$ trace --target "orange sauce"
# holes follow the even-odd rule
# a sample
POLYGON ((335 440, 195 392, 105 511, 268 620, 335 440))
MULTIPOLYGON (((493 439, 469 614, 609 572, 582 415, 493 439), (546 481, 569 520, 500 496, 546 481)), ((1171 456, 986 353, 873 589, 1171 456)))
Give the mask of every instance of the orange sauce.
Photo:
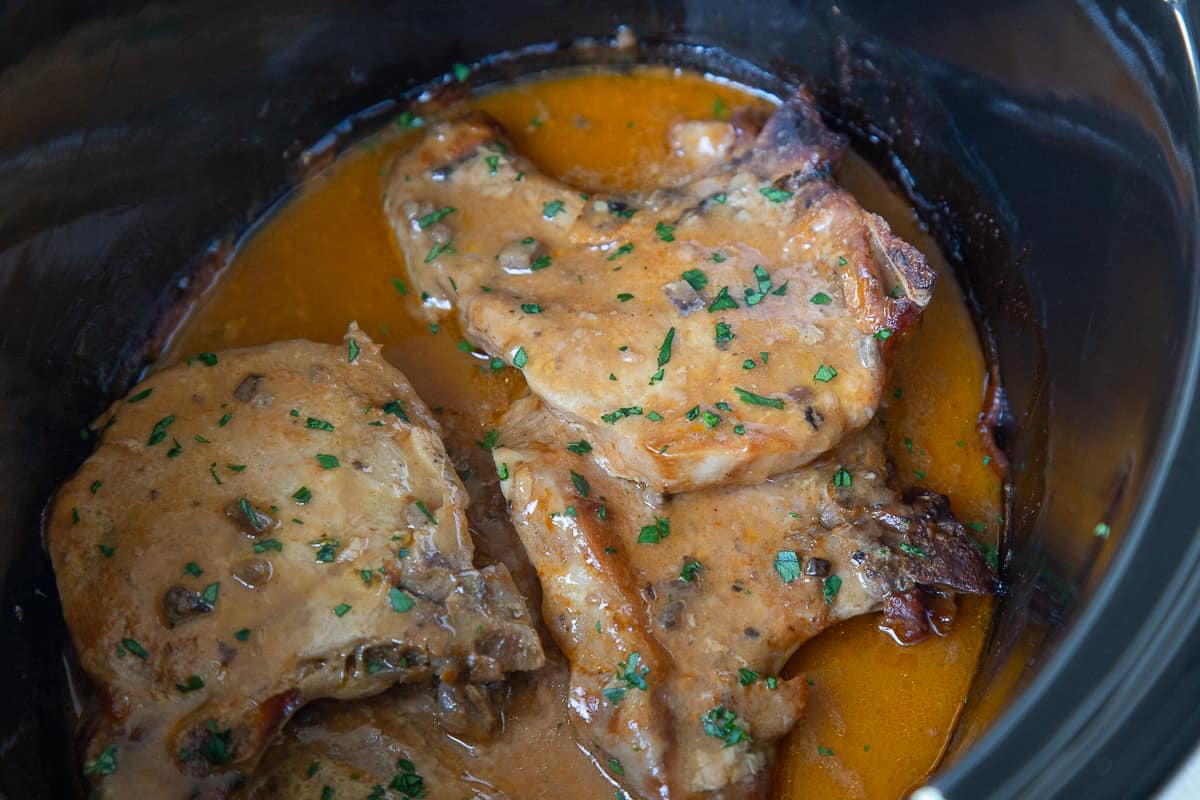
MULTIPOLYGON (((478 437, 524 382, 511 368, 492 369, 488 361, 460 347, 461 335, 451 324, 434 331, 415 314, 420 298, 402 292, 405 270, 381 210, 382 176, 389 159, 419 135, 390 130, 368 140, 307 183, 242 244, 214 286, 200 298, 163 357, 164 364, 191 353, 299 337, 336 343, 352 319, 385 348, 385 357, 404 371, 430 406, 444 409, 466 424, 453 435, 478 437)), ((788 669, 811 680, 811 699, 806 718, 785 744, 777 779, 779 798, 819 797, 898 798, 919 783, 935 767, 961 708, 990 627, 991 601, 967 597, 949 635, 903 648, 878 629, 877 616, 859 617, 826 632, 799 652, 788 669)), ((507 127, 518 147, 544 169, 588 191, 634 189, 671 156, 667 143, 669 125, 684 119, 707 119, 724 109, 769 103, 739 88, 665 70, 640 70, 629 74, 599 73, 566 74, 509 86, 474 100, 507 127)), ((942 268, 940 286, 919 330, 897 345, 884 417, 901 481, 947 493, 958 516, 978 529, 977 537, 994 542, 1000 529, 1001 479, 975 432, 988 367, 954 275, 942 268)), ((934 243, 919 229, 912 211, 872 169, 851 154, 838 177, 867 207, 885 216, 904 238, 920 247, 940 270, 944 265, 934 243)))

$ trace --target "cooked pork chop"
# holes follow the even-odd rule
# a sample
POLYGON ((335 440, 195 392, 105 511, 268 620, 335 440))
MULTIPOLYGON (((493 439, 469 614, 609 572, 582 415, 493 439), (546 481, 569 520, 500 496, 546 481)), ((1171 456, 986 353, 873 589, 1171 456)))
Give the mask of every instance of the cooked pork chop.
POLYGON ((393 684, 436 677, 449 684, 498 681, 507 671, 537 669, 544 657, 528 611, 503 566, 476 569, 464 511, 467 497, 443 450, 438 425, 402 374, 382 360, 375 345, 353 327, 342 347, 295 341, 199 357, 150 376, 110 410, 98 449, 57 495, 45 531, 67 620, 81 664, 96 684, 102 705, 90 740, 87 769, 108 798, 218 796, 240 781, 281 726, 300 705, 317 697, 352 698, 378 693, 393 684))
POLYGON ((664 497, 641 485, 608 475, 587 453, 588 425, 563 423, 531 396, 518 401, 506 416, 494 456, 515 523, 543 586, 543 617, 572 668, 571 706, 577 722, 603 752, 623 763, 628 790, 643 798, 759 797, 765 790, 775 743, 799 720, 806 699, 803 682, 778 677, 787 660, 803 642, 840 620, 884 608, 901 635, 913 640, 928 632, 934 589, 976 593, 990 592, 994 580, 988 564, 937 496, 920 495, 905 503, 890 486, 881 428, 875 423, 803 469, 751 487, 719 488, 664 497))
POLYGON ((711 164, 691 180, 638 197, 590 197, 539 172, 513 149, 497 123, 478 113, 433 126, 423 141, 393 164, 384 207, 430 317, 457 311, 469 339, 522 370, 532 390, 562 419, 585 427, 601 464, 613 474, 645 482, 666 492, 734 483, 750 484, 805 464, 872 420, 886 379, 882 354, 892 336, 911 326, 930 297, 934 278, 921 254, 894 236, 882 219, 865 211, 829 178, 844 143, 824 128, 809 98, 801 93, 780 107, 755 139, 737 130, 724 137, 714 128, 745 123, 705 123, 676 130, 675 147, 712 151, 698 161, 711 164))

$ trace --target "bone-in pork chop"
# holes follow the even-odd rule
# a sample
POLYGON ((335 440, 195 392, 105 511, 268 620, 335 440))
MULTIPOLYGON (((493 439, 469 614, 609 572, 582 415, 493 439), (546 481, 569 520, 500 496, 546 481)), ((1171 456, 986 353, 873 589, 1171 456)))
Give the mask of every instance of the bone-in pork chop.
POLYGON ((837 621, 883 608, 899 635, 913 640, 929 632, 929 615, 938 616, 934 589, 978 593, 990 592, 994 578, 986 561, 937 496, 921 494, 904 501, 889 485, 882 429, 875 423, 801 470, 752 486, 710 489, 664 497, 636 483, 610 476, 588 455, 588 426, 563 424, 530 395, 515 404, 505 418, 494 455, 514 521, 543 587, 543 617, 573 670, 570 703, 576 721, 606 756, 620 760, 630 791, 643 798, 760 797, 766 790, 775 743, 799 720, 806 699, 803 681, 778 677, 788 659, 801 644, 837 621))
POLYGON ((341 347, 298 341, 200 356, 150 376, 110 410, 100 446, 56 497, 46 531, 67 621, 81 664, 97 686, 100 704, 87 750, 87 769, 105 798, 220 796, 243 779, 283 723, 301 705, 315 698, 356 698, 380 692, 393 684, 437 677, 446 684, 486 683, 543 664, 543 653, 527 609, 503 566, 476 569, 465 514, 466 494, 443 449, 437 424, 402 374, 382 360, 375 345, 353 328, 341 347))
POLYGON ((754 138, 740 129, 723 138, 715 128, 741 123, 692 123, 677 132, 677 148, 705 141, 711 156, 693 179, 637 197, 591 197, 539 172, 536 166, 515 152, 497 123, 479 113, 433 125, 422 142, 397 160, 388 179, 384 207, 430 317, 457 312, 469 339, 523 371, 530 387, 560 419, 585 426, 601 463, 611 472, 669 492, 760 480, 805 464, 872 420, 886 379, 882 355, 892 337, 913 324, 930 297, 934 277, 920 253, 893 236, 884 220, 867 212, 829 176, 845 144, 824 128, 809 98, 801 93, 783 105, 754 138))

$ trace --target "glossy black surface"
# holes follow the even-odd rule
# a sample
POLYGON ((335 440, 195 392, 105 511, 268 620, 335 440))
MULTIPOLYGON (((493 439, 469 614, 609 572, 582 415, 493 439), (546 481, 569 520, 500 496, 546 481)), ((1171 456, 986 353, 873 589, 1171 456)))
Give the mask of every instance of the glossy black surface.
POLYGON ((0 570, 4 573, 0 609, 0 792, 14 798, 65 796, 73 782, 61 654, 64 638, 53 582, 38 537, 39 513, 49 493, 88 453, 78 432, 141 367, 157 326, 213 243, 235 237, 301 174, 300 153, 340 121, 443 73, 449 65, 541 43, 547 46, 487 62, 478 79, 584 59, 663 61, 701 66, 775 90, 799 79, 811 80, 832 123, 856 136, 857 146, 906 187, 962 272, 997 354, 1009 407, 1000 427, 1014 467, 1008 588, 993 643, 951 754, 935 782, 950 797, 1145 797, 1200 738, 1200 542, 1194 501, 1200 432, 1190 413, 1196 381, 1198 110, 1185 7, 1168 3, 754 2, 415 2, 109 3, 0 0, 0 429, 0 570), (637 55, 553 46, 589 36, 607 42, 618 23, 629 23, 648 45, 637 55), (1009 711, 995 723, 979 712, 1003 669, 1024 669, 1009 711), (1107 540, 1092 534, 1101 521, 1113 529, 1107 540))

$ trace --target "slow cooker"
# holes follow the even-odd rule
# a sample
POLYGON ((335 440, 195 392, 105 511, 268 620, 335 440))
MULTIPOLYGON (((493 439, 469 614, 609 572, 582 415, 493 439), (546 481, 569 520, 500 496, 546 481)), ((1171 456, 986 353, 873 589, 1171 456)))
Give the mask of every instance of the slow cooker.
POLYGON ((1191 504, 1200 472, 1200 364, 1197 188, 1200 118, 1194 33, 1200 14, 1186 1, 881 2, 864 0, 664 0, 461 2, 334 0, 87 3, 76 0, 0 0, 0 513, 7 526, 0 538, 0 796, 65 798, 74 785, 65 630, 39 528, 44 501, 89 452, 78 432, 155 357, 177 302, 208 282, 238 236, 313 168, 312 153, 333 151, 378 124, 423 83, 457 62, 476 64, 481 80, 502 80, 535 69, 609 59, 690 66, 769 90, 801 80, 814 89, 827 120, 908 193, 959 272, 994 360, 989 411, 979 420, 996 434, 1012 462, 1003 593, 991 641, 953 740, 922 798, 1145 797, 1160 792, 1200 742, 1200 514, 1191 504), (610 47, 621 25, 642 43, 632 51, 610 47))

